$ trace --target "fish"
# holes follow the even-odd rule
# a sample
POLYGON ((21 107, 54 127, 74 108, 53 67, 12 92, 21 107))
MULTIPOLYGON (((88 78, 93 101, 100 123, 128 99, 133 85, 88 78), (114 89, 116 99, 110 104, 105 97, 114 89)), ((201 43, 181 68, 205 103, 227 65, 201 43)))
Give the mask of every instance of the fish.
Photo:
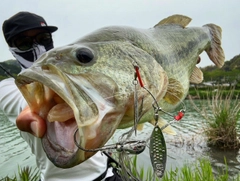
POLYGON ((183 102, 187 95, 191 83, 199 83, 203 81, 203 74, 197 66, 200 54, 204 51, 208 54, 209 59, 218 67, 222 67, 224 63, 224 52, 221 46, 221 27, 214 24, 207 24, 201 27, 186 27, 192 19, 184 15, 175 14, 164 19, 151 28, 142 29, 126 26, 107 26, 94 31, 65 46, 53 48, 44 54, 29 68, 23 71, 17 76, 15 83, 26 100, 31 110, 39 115, 46 121, 47 129, 45 135, 41 138, 43 147, 49 160, 56 166, 62 168, 70 168, 83 162, 92 156, 97 152, 89 152, 78 149, 74 142, 74 134, 78 128, 77 138, 79 146, 87 150, 100 148, 104 146, 117 129, 123 129, 133 126, 136 119, 134 112, 139 112, 138 124, 149 122, 155 123, 153 104, 154 100, 158 103, 162 110, 173 111, 183 102))

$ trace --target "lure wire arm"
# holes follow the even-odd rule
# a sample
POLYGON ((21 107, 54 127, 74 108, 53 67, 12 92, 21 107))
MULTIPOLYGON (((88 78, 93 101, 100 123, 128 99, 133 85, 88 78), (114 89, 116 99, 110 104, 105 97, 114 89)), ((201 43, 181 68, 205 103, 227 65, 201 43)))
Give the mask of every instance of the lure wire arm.
POLYGON ((137 86, 138 82, 137 81, 137 74, 135 71, 135 78, 133 82, 134 86, 134 126, 135 136, 137 135, 137 131, 138 117, 139 117, 138 112, 139 114, 138 109, 138 101, 137 86))
POLYGON ((106 145, 100 148, 92 149, 86 149, 80 146, 78 142, 77 141, 76 135, 78 131, 78 127, 74 133, 74 142, 77 147, 81 150, 82 150, 86 152, 94 152, 110 150, 116 150, 118 152, 123 152, 123 151, 130 154, 139 154, 143 152, 144 151, 147 144, 146 141, 129 141, 122 143, 118 143, 114 144, 106 145))
MULTIPOLYGON (((164 111, 159 105, 156 99, 152 93, 145 87, 141 78, 140 72, 139 69, 139 65, 138 67, 137 62, 133 63, 133 64, 135 71, 135 80, 134 78, 135 91, 136 93, 136 89, 137 79, 138 79, 140 86, 143 88, 150 94, 154 101, 152 105, 154 110, 154 113, 155 127, 158 123, 159 115, 159 111, 160 111, 172 117, 173 117, 173 121, 170 122, 160 128, 162 130, 164 129, 175 121, 179 121, 183 118, 185 111, 185 107, 183 103, 182 102, 184 109, 180 110, 176 116, 173 115, 168 112, 164 111)), ((136 123, 137 125, 136 119, 136 115, 139 115, 136 113, 137 111, 136 109, 137 101, 138 100, 134 99, 135 103, 135 114, 134 112, 135 117, 134 122, 135 134, 136 136, 136 123)))

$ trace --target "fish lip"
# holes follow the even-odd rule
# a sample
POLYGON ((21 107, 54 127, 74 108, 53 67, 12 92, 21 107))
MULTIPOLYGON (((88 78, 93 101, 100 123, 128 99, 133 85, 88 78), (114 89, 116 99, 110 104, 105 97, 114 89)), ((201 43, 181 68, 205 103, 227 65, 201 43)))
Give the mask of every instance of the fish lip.
MULTIPOLYGON (((73 163, 78 154, 78 149, 74 142, 74 138, 73 138, 75 130, 78 129, 75 118, 70 121, 72 122, 72 126, 66 127, 65 128, 64 132, 71 132, 68 134, 64 134, 63 137, 67 139, 63 143, 59 142, 59 140, 63 140, 61 137, 62 136, 58 134, 57 135, 58 131, 52 131, 56 124, 59 126, 59 124, 64 125, 67 121, 59 123, 60 122, 50 122, 46 121, 48 129, 41 140, 42 142, 42 146, 44 150, 47 153, 47 157, 53 162, 55 166, 62 168, 69 168, 73 166, 73 163), (56 137, 59 137, 57 140, 56 137)), ((76 139, 79 140, 78 136, 76 139)))
POLYGON ((49 160, 51 160, 54 165, 61 168, 69 168, 73 166, 72 160, 75 160, 75 157, 77 157, 79 151, 76 145, 74 143, 74 149, 72 150, 67 149, 60 145, 56 143, 51 139, 50 139, 48 134, 45 134, 41 140, 44 151, 48 153, 49 154, 46 154, 49 160))

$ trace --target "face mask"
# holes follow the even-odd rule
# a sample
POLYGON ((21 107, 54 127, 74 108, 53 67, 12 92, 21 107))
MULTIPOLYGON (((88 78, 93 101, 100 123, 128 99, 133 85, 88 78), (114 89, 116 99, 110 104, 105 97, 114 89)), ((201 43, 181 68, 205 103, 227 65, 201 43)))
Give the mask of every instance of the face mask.
POLYGON ((34 44, 33 48, 30 49, 26 51, 22 51, 15 47, 9 47, 9 49, 10 51, 20 64, 23 69, 28 68, 44 53, 53 48, 53 44, 49 45, 46 47, 42 45, 36 44, 34 44))

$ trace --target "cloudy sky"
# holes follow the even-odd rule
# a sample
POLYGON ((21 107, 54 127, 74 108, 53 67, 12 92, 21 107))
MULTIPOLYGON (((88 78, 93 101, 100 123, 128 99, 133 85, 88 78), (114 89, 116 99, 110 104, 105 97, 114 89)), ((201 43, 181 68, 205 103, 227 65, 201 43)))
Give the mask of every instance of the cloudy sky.
MULTIPOLYGON (((53 34, 55 45, 55 47, 66 45, 87 34, 88 33, 104 26, 113 25, 126 25, 141 28, 149 28, 153 26, 162 19, 174 14, 182 14, 191 17, 193 21, 187 26, 201 26, 208 23, 213 23, 219 25, 222 29, 222 46, 225 52, 226 60, 229 60, 240 53, 240 0, 230 0, 226 1, 220 0, 9 0, 0 2, 0 20, 1 26, 5 19, 7 19, 11 16, 20 11, 29 11, 43 16, 49 25, 53 25, 58 26, 59 30, 53 34)), ((13 58, 1 32, 0 37, 0 61, 4 61, 13 58)), ((203 67, 212 64, 204 52, 201 56, 201 62, 199 66, 203 67)))

